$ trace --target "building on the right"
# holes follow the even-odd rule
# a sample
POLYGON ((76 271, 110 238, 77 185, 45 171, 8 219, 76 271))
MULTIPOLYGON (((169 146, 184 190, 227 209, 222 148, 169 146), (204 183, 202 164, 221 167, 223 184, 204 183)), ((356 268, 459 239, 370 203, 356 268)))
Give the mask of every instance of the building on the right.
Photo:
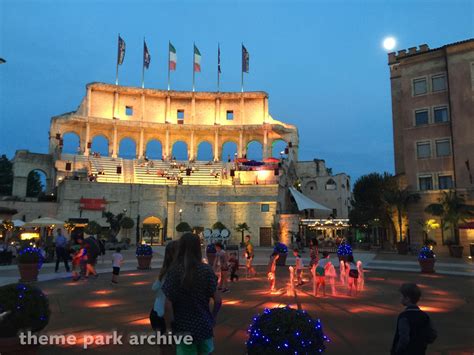
MULTIPOLYGON (((439 246, 448 244, 453 238, 452 230, 448 229, 441 232, 440 228, 431 230, 424 228, 430 220, 438 218, 424 212, 427 205, 438 202, 445 192, 454 191, 468 203, 474 206, 474 38, 431 49, 426 44, 389 54, 388 59, 390 70, 395 167, 395 173, 402 178, 409 190, 418 193, 421 198, 417 203, 410 204, 407 211, 409 236, 412 244, 422 244, 426 237, 437 241, 437 253, 448 250, 439 246)), ((469 254, 468 247, 470 243, 474 243, 474 218, 460 223, 460 243, 465 246, 464 255, 469 254)))

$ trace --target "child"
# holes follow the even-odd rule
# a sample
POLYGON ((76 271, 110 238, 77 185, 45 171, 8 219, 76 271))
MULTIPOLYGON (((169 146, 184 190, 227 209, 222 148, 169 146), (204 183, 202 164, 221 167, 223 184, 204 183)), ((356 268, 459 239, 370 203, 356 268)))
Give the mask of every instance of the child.
POLYGON ((76 245, 71 248, 72 253, 73 251, 72 262, 72 280, 77 282, 80 278, 80 264, 83 250, 81 249, 80 245, 76 245))
POLYGON ((232 252, 230 255, 229 261, 230 273, 230 278, 231 282, 234 282, 234 278, 237 282, 239 280, 239 276, 236 274, 239 268, 239 261, 237 257, 237 253, 236 252, 232 252))
POLYGON ((295 267, 297 279, 297 286, 299 286, 303 285, 302 277, 303 267, 303 263, 300 255, 298 249, 294 249, 293 252, 294 255, 296 259, 295 260, 295 267))
POLYGON ((397 327, 392 346, 391 354, 395 355, 400 354, 425 354, 427 346, 435 341, 437 334, 431 323, 430 317, 417 306, 417 304, 421 296, 421 290, 416 284, 406 283, 401 285, 400 290, 401 296, 401 304, 407 307, 398 317, 397 327))
POLYGON ((228 292, 227 283, 229 266, 227 253, 223 249, 222 243, 218 242, 215 244, 216 250, 216 257, 214 263, 214 269, 219 279, 218 282, 218 289, 223 291, 222 293, 228 292))
POLYGON ((329 253, 325 251, 324 251, 322 255, 322 259, 318 262, 316 269, 317 284, 316 291, 316 297, 318 293, 320 288, 322 287, 324 298, 326 295, 325 288, 326 284, 325 280, 326 276, 326 271, 327 267, 330 263, 329 258, 329 253))
POLYGON ((270 282, 270 291, 273 292, 275 291, 276 275, 275 276, 276 268, 276 263, 279 257, 279 253, 275 251, 270 255, 270 260, 268 266, 268 279, 270 282))
POLYGON ((112 254, 113 271, 112 274, 112 283, 117 284, 118 282, 117 280, 120 272, 120 268, 123 261, 123 257, 121 253, 121 248, 117 246, 115 253, 112 254))
POLYGON ((348 295, 351 296, 352 294, 352 289, 354 288, 355 293, 357 296, 358 286, 358 281, 359 273, 356 265, 354 259, 353 255, 349 255, 345 266, 347 275, 347 281, 349 290, 348 291, 348 295))

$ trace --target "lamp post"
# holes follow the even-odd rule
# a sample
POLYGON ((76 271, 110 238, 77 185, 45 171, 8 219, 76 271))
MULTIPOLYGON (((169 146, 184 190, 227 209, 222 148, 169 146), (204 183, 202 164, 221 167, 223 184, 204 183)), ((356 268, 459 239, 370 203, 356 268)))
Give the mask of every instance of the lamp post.
POLYGON ((179 218, 180 224, 182 221, 182 214, 183 210, 181 209, 179 209, 179 218))

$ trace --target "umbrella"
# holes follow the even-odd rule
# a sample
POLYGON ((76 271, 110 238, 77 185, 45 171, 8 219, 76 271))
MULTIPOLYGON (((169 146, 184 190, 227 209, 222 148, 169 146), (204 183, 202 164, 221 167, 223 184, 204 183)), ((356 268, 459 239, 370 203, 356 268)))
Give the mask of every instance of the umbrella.
MULTIPOLYGON (((23 225, 26 223, 21 220, 16 219, 11 221, 13 223, 14 227, 20 227, 25 226, 23 225)), ((4 222, 6 220, 0 220, 0 224, 4 222)))
POLYGON ((262 162, 260 162, 253 160, 245 162, 244 161, 243 165, 248 166, 260 166, 265 164, 262 162))
POLYGON ((235 160, 237 163, 241 163, 248 162, 248 159, 244 158, 238 158, 235 160))
POLYGON ((280 162, 280 160, 276 158, 272 157, 270 157, 263 160, 263 161, 267 163, 276 163, 280 162))
POLYGON ((63 221, 48 217, 43 217, 31 221, 26 223, 23 227, 46 227, 55 225, 57 226, 61 226, 65 224, 65 222, 63 221))

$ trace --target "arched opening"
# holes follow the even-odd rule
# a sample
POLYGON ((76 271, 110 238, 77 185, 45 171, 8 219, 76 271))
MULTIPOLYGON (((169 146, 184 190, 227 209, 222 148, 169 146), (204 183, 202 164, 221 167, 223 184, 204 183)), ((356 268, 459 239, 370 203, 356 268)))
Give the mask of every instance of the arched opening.
POLYGON ((188 160, 188 150, 187 145, 184 141, 178 141, 173 144, 172 151, 172 158, 178 160, 188 160))
POLYGON ((337 188, 336 182, 331 178, 326 182, 326 187, 325 185, 326 190, 336 190, 337 188))
POLYGON ((143 223, 141 237, 141 242, 145 242, 150 245, 163 245, 163 224, 160 218, 153 216, 149 216, 143 220, 143 223))
POLYGON ((160 141, 153 139, 148 142, 146 146, 145 156, 149 158, 150 159, 161 159, 162 157, 162 145, 160 141))
POLYGON ((68 154, 74 154, 83 153, 83 151, 80 151, 80 139, 79 135, 74 132, 68 132, 62 135, 63 145, 62 152, 68 154))
POLYGON ((202 161, 209 161, 213 160, 213 157, 212 144, 208 142, 204 141, 200 143, 199 143, 198 147, 197 156, 197 160, 202 161))
POLYGON ((279 158, 280 158, 281 154, 281 152, 285 153, 285 148, 287 148, 287 142, 281 139, 277 139, 279 140, 274 140, 272 143, 272 152, 271 150, 272 157, 279 158))
POLYGON ((47 176, 46 173, 38 169, 34 169, 28 175, 27 180, 26 197, 38 197, 45 194, 46 189, 46 180, 47 176))
POLYGON ((305 186, 305 187, 304 191, 309 194, 315 194, 317 189, 317 185, 316 181, 309 181, 305 186))
POLYGON ((224 161, 228 161, 230 159, 232 162, 236 156, 237 152, 237 144, 234 142, 225 142, 222 147, 222 155, 221 159, 224 161))
POLYGON ((98 153, 102 156, 108 156, 109 154, 109 143, 107 138, 101 135, 100 135, 93 137, 92 141, 90 154, 93 155, 94 153, 98 153))
POLYGON ((125 159, 135 159, 136 157, 136 145, 135 141, 131 138, 126 137, 128 138, 123 138, 120 142, 118 156, 125 159))
POLYGON ((257 141, 252 141, 247 144, 247 159, 250 160, 261 161, 263 158, 263 148, 261 143, 257 141))

